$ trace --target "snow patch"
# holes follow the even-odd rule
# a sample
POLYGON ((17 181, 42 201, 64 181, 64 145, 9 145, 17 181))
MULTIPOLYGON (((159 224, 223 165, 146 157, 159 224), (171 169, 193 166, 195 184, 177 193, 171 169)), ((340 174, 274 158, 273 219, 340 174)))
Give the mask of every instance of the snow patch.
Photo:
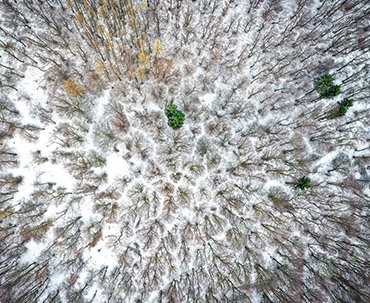
POLYGON ((205 106, 210 106, 215 99, 217 95, 213 93, 207 93, 200 97, 200 99, 205 106))
POLYGON ((37 242, 31 239, 31 240, 26 243, 25 246, 27 250, 22 256, 20 259, 20 263, 23 264, 29 264, 37 261, 38 257, 40 256, 42 252, 47 246, 47 244, 42 242, 37 242))
POLYGON ((116 180, 121 177, 128 173, 129 173, 130 169, 128 162, 124 160, 122 156, 116 153, 111 153, 106 159, 106 168, 108 172, 109 170, 108 179, 108 183, 111 184, 116 180))

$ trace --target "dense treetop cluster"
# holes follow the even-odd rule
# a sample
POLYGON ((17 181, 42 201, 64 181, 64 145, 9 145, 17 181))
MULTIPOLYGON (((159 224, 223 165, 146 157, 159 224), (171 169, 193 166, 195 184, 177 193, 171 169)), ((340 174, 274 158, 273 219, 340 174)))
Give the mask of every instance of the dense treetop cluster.
POLYGON ((370 239, 369 235, 370 175, 370 109, 368 16, 370 3, 360 0, 294 0, 286 1, 264 0, 137 1, 127 0, 45 0, 41 1, 0 1, 0 303, 269 303, 273 302, 342 303, 370 303, 370 239))

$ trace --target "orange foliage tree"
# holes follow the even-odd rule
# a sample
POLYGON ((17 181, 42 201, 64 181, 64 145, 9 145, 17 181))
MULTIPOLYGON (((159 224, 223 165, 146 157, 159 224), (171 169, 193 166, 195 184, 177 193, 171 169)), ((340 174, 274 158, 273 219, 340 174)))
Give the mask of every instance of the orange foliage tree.
POLYGON ((143 83, 151 74, 159 82, 171 71, 172 65, 169 61, 162 58, 166 50, 158 39, 152 42, 147 33, 148 25, 145 14, 148 7, 146 2, 141 3, 134 5, 132 0, 125 1, 119 0, 69 0, 66 5, 75 15, 75 25, 79 29, 82 36, 87 42, 92 49, 94 49, 100 58, 95 65, 95 71, 102 77, 111 80, 121 80, 123 75, 139 83, 143 83))

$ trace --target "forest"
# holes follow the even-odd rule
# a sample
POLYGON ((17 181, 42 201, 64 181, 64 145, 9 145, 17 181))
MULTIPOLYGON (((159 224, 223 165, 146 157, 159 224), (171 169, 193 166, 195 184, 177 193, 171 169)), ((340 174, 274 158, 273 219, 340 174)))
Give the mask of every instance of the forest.
POLYGON ((359 0, 0 0, 0 303, 366 303, 370 300, 370 1, 359 0))

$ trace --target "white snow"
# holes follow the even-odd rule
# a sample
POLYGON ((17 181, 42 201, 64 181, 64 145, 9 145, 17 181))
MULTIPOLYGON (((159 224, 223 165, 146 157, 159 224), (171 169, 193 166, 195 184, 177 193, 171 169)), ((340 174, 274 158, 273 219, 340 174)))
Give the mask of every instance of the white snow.
POLYGON ((210 107, 214 101, 216 97, 216 94, 214 93, 206 93, 208 94, 204 94, 204 95, 199 97, 199 98, 202 102, 203 105, 206 106, 210 107))
POLYGON ((25 253, 21 256, 20 263, 23 264, 29 264, 37 261, 41 254, 44 249, 47 248, 47 243, 43 242, 39 242, 32 239, 27 242, 26 242, 25 246, 27 249, 25 253))
MULTIPOLYGON (((327 176, 332 160, 344 150, 352 158, 355 148, 365 148, 368 140, 368 121, 362 120, 351 125, 363 141, 347 146, 337 146, 324 139, 320 142, 309 140, 311 134, 329 131, 333 134, 346 120, 356 118, 356 113, 370 109, 367 101, 357 101, 342 120, 319 120, 315 109, 330 110, 344 95, 329 99, 319 99, 315 92, 303 98, 312 88, 313 73, 336 70, 330 64, 324 68, 324 63, 334 57, 330 52, 322 53, 327 41, 319 41, 313 46, 310 39, 296 49, 291 44, 311 30, 313 23, 306 28, 291 29, 295 17, 314 18, 318 7, 330 5, 316 0, 303 7, 302 14, 292 17, 299 5, 297 1, 264 1, 255 9, 246 1, 214 2, 215 7, 199 5, 199 1, 182 1, 180 10, 170 1, 159 1, 160 38, 168 49, 167 58, 173 61, 174 67, 167 80, 156 82, 151 75, 143 85, 125 78, 113 83, 105 79, 98 82, 105 88, 96 93, 87 92, 83 100, 90 108, 86 113, 70 119, 53 112, 56 124, 43 123, 33 111, 35 105, 50 106, 56 97, 78 102, 64 91, 62 82, 51 87, 46 84, 45 73, 30 66, 17 84, 18 92, 12 91, 8 96, 21 114, 21 126, 34 125, 41 129, 31 132, 36 138, 27 137, 25 130, 17 129, 7 142, 18 155, 18 166, 5 171, 24 178, 12 202, 16 211, 21 211, 25 201, 34 201, 34 191, 44 186, 49 193, 62 186, 69 194, 59 202, 39 200, 47 209, 41 220, 55 219, 52 227, 40 241, 30 240, 24 243, 27 250, 19 260, 21 264, 28 264, 50 256, 42 252, 53 243, 56 232, 71 218, 81 216, 78 226, 67 231, 78 237, 78 247, 51 248, 49 252, 57 252, 49 264, 60 264, 79 250, 84 266, 78 269, 75 263, 63 271, 51 268, 47 292, 65 289, 72 272, 77 271, 78 280, 68 291, 77 290, 90 283, 83 297, 96 303, 105 302, 104 287, 117 286, 120 282, 102 278, 100 270, 106 266, 108 276, 114 268, 123 267, 119 255, 126 250, 135 251, 135 260, 124 267, 133 274, 134 296, 144 294, 148 303, 157 302, 158 290, 168 291, 169 283, 197 275, 201 265, 207 273, 223 275, 212 266, 216 255, 228 256, 233 267, 236 260, 252 268, 249 274, 251 284, 246 292, 253 303, 263 301, 254 266, 261 263, 267 270, 276 270, 272 256, 291 267, 290 261, 277 253, 283 243, 296 249, 288 240, 299 239, 306 262, 316 264, 305 248, 309 242, 317 243, 307 232, 322 233, 321 229, 343 229, 339 224, 330 222, 325 226, 310 224, 326 219, 318 207, 329 195, 342 197, 344 202, 352 199, 350 194, 340 192, 336 187, 324 188, 325 182, 341 182, 345 177, 361 178, 353 159, 348 177, 339 171, 327 176), (97 125, 111 122, 109 107, 114 102, 121 103, 131 125, 127 133, 119 133, 119 144, 98 145, 95 130, 97 125), (94 167, 80 179, 75 179, 67 169, 64 161, 55 160, 53 154, 57 150, 63 152, 97 152, 105 158, 106 164, 99 168, 94 167), (136 111, 151 113, 163 110, 162 105, 170 102, 183 107, 187 118, 181 130, 172 130, 159 117, 157 130, 146 127, 148 118, 135 115, 136 111), (87 129, 83 143, 72 148, 53 142, 57 126, 65 122, 73 124, 81 121, 87 129), (268 194, 270 187, 283 187, 291 196, 290 213, 273 205, 268 194), (164 264, 159 284, 152 292, 143 281, 153 279, 152 271, 144 278, 144 266, 152 259, 164 264), (232 226, 246 236, 239 240, 253 249, 253 256, 230 244, 225 232, 232 226), (314 186, 308 191, 300 192, 288 184, 304 175, 311 177, 314 186), (204 218, 216 214, 225 221, 210 238, 204 218), (185 152, 178 152, 175 145, 168 155, 161 151, 173 144, 171 137, 178 134, 184 137, 185 152), (145 160, 130 139, 137 135, 151 151, 145 160), (107 218, 98 207, 98 203, 118 206, 116 219, 107 218), (164 200, 172 197, 177 207, 171 220, 166 220, 164 200), (135 202, 127 193, 137 183, 143 184, 145 194, 135 202), (201 137, 206 137, 212 144, 204 157, 195 149, 201 137), (179 243, 185 243, 189 250, 189 261, 180 266, 179 243), (205 169, 199 176, 190 172, 185 163, 204 165, 205 169), (158 252, 161 244, 169 232, 173 233, 175 243, 158 252), (145 230, 154 229, 155 239, 144 250, 145 230), (179 189, 187 189, 190 199, 181 205, 178 200, 179 189), (286 173, 274 178, 266 169, 281 167, 286 173), (150 161, 158 166, 157 176, 148 178, 150 161), (166 253, 172 260, 177 273, 169 275, 166 253), (311 57, 305 62, 293 55, 302 50, 311 57), (222 159, 213 168, 209 163, 211 153, 222 159), (248 146, 243 152, 239 145, 245 138, 244 130, 248 132, 248 146), (172 184, 174 192, 162 193, 164 183, 172 184), (283 29, 289 35, 284 43, 277 45, 283 29), (115 189, 119 198, 104 196, 110 189, 115 189), (149 199, 149 210, 140 210, 145 197, 149 199), (263 224, 275 226, 277 232, 269 234, 263 224), (297 70, 303 70, 299 80, 291 80, 297 70), (97 181, 97 174, 107 173, 107 180, 97 181), (201 187, 207 188, 208 196, 203 198, 199 193, 201 187), (186 235, 183 230, 188 221, 192 229, 186 235), (100 230, 103 236, 94 243, 94 236, 100 230), (167 162, 170 156, 174 158, 176 169, 167 162), (309 119, 309 123, 294 127, 295 123, 309 119), (301 226, 292 219, 293 215, 305 223, 301 226), (184 91, 186 85, 195 87, 193 92, 184 91), (37 162, 35 158, 37 152, 45 161, 37 162), (130 150, 132 158, 125 160, 125 154, 130 150), (240 170, 239 174, 230 172, 230 167, 240 170), (122 232, 127 221, 130 232, 122 232), (164 23, 164 14, 168 14, 169 24, 164 23), (246 193, 234 186, 246 186, 246 193), (158 202, 152 199, 154 192, 159 196, 158 202), (112 243, 122 233, 120 243, 112 243), (183 173, 177 180, 172 177, 177 173, 183 173), (220 34, 216 38, 211 35, 218 30, 220 34), (301 98, 300 103, 293 105, 296 98, 301 98), (158 221, 163 228, 152 226, 158 221), (265 152, 271 159, 261 158, 265 152), (299 137, 299 143, 294 141, 295 136, 299 137), (189 25, 183 24, 190 17, 189 25), (235 23, 227 29, 235 17, 235 23), (154 91, 162 95, 154 97, 154 91), (218 128, 210 130, 214 123, 218 128)), ((65 55, 74 69, 82 74, 81 85, 94 85, 84 78, 100 55, 87 48, 91 57, 86 65, 79 55, 74 59, 66 48, 65 55)), ((357 71, 349 66, 335 77, 337 84, 357 71)), ((206 279, 199 292, 204 296, 213 282, 206 279)), ((333 60, 339 65, 353 59, 353 54, 333 60)), ((71 48, 75 50, 75 36, 70 36, 71 48)), ((63 303, 67 301, 66 290, 60 293, 63 303)), ((344 85, 351 89, 363 80, 344 85)), ((329 20, 342 16, 341 8, 329 20)), ((365 188, 361 194, 370 196, 370 189, 365 188)), ((71 69, 62 77, 74 77, 71 69)), ((220 286, 216 293, 228 292, 220 286)), ((369 149, 355 154, 368 155, 369 149)), ((18 212, 19 220, 28 215, 18 212)), ((277 280, 278 288, 287 286, 277 280)), ((332 25, 322 27, 330 32, 332 25)), ((28 224, 37 224, 39 217, 28 224)), ((58 245, 63 246, 63 235, 58 245)), ((42 68, 54 67, 51 63, 42 68)), ((231 274, 230 281, 237 281, 231 274)))
POLYGON ((108 182, 109 184, 113 184, 117 179, 127 175, 129 173, 130 167, 130 166, 120 153, 113 153, 108 156, 106 160, 107 160, 105 168, 109 173, 108 174, 108 182))

